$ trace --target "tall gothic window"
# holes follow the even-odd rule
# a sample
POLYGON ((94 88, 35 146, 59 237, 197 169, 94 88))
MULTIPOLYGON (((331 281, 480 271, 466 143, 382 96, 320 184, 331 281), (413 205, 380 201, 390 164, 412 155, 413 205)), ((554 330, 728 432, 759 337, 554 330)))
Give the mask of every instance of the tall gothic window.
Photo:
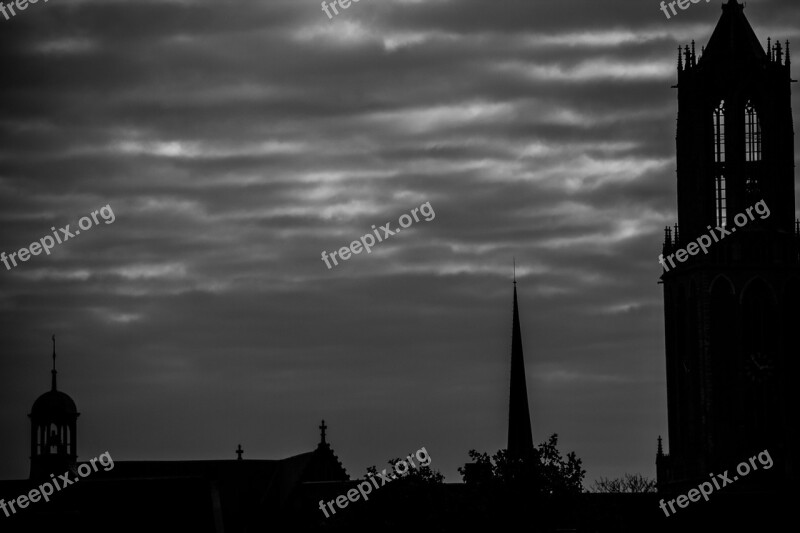
POLYGON ((745 130, 746 162, 761 161, 761 127, 759 118, 757 112, 749 100, 745 107, 745 130))
POLYGON ((723 99, 714 111, 714 145, 715 163, 725 163, 725 103, 723 99))
POLYGON ((751 101, 748 101, 745 107, 745 167, 746 171, 745 176, 745 191, 749 198, 754 198, 760 195, 758 164, 761 159, 762 152, 761 139, 761 127, 759 117, 751 101))
POLYGON ((713 113, 714 139, 715 186, 715 194, 716 222, 718 226, 725 226, 727 216, 726 193, 725 170, 725 103, 723 99, 713 113))

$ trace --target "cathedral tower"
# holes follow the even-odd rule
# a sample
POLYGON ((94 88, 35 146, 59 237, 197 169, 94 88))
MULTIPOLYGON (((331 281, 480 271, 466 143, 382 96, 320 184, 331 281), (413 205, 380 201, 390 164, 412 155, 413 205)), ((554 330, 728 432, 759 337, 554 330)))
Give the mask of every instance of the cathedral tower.
POLYGON ((794 184, 794 135, 792 117, 789 43, 769 42, 765 52, 737 0, 728 0, 706 48, 697 55, 694 42, 678 52, 677 184, 678 194, 678 225, 666 229, 662 256, 674 258, 666 262, 661 280, 664 291, 668 406, 669 454, 664 455, 659 442, 657 462, 660 487, 687 485, 734 466, 766 448, 776 463, 768 475, 751 477, 747 483, 773 483, 775 478, 787 480, 796 474, 797 436, 797 387, 789 382, 796 374, 800 340, 796 327, 800 322, 800 234, 795 217, 794 184), (706 254, 695 243, 705 235, 709 243, 706 254))

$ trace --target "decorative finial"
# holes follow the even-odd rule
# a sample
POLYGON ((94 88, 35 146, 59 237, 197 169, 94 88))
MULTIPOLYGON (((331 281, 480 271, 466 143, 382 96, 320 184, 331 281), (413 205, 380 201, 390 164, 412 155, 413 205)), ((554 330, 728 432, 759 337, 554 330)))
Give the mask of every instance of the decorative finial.
POLYGON ((242 459, 242 455, 244 451, 241 446, 241 444, 238 444, 237 450, 235 452, 237 455, 237 460, 241 461, 242 459))
POLYGON ((319 427, 321 431, 321 444, 326 444, 326 431, 327 427, 325 424, 325 422, 323 418, 321 425, 319 427))
POLYGON ((771 37, 768 37, 768 44, 767 49, 768 59, 771 63, 773 59, 772 56, 772 52, 771 37))
POLYGON ((695 43, 695 40, 691 40, 691 54, 692 66, 694 67, 696 64, 695 43))
POLYGON ((786 60, 785 64, 789 66, 791 62, 790 55, 790 45, 789 40, 786 40, 786 51, 785 49, 786 56, 786 60))
POLYGON ((682 70, 683 65, 682 64, 682 51, 681 46, 678 46, 678 69, 679 71, 682 70))
POLYGON ((659 456, 663 456, 662 438, 659 434, 658 440, 658 444, 657 455, 659 456))

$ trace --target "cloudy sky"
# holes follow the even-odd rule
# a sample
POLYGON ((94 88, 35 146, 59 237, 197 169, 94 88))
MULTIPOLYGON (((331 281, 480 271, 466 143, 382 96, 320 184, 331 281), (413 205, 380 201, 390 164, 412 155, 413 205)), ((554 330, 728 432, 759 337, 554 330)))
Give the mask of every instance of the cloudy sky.
MULTIPOLYGON (((492 452, 506 445, 513 256, 516 262, 534 441, 558 432, 561 451, 575 450, 588 471, 586 481, 636 471, 654 478, 656 437, 667 432, 662 300, 657 259, 665 225, 676 222, 675 158, 676 50, 679 43, 706 43, 720 13, 720 1, 700 2, 667 21, 655 0, 362 0, 329 21, 317 0, 53 0, 37 3, 0 24, 0 251, 11 253, 26 245, 108 204, 116 217, 10 269, 0 268, 0 479, 28 476, 29 407, 49 387, 50 335, 58 336, 59 388, 71 394, 79 406, 79 455, 83 460, 108 450, 115 459, 229 459, 240 442, 247 458, 279 458, 314 449, 324 417, 330 441, 351 476, 362 476, 366 467, 426 447, 437 467, 454 483, 470 448, 492 452), (436 215, 329 270, 319 257, 416 208, 429 201, 436 215)), ((763 43, 769 36, 800 42, 800 7, 795 0, 751 0, 745 12, 763 43)))

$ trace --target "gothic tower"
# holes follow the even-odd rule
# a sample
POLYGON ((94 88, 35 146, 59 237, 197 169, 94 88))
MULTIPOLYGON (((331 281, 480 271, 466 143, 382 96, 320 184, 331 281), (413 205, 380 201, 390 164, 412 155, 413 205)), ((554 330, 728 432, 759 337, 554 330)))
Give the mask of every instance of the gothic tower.
POLYGON ((728 0, 706 48, 697 57, 694 42, 678 52, 677 188, 678 192, 678 224, 665 230, 663 283, 665 320, 668 405, 669 455, 663 454, 660 442, 657 457, 658 483, 663 488, 694 484, 741 462, 766 449, 776 463, 769 472, 747 478, 751 488, 795 477, 798 447, 796 386, 789 386, 796 373, 800 339, 796 329, 800 321, 800 234, 795 217, 793 132, 789 43, 770 43, 764 51, 737 0, 728 0))
POLYGON ((514 279, 513 304, 512 335, 511 371, 510 388, 508 436, 507 451, 510 457, 519 458, 529 457, 533 451, 533 442, 527 392, 519 315, 517 299, 516 283, 514 279))
POLYGON ((75 465, 77 460, 77 442, 76 423, 79 415, 74 401, 66 394, 57 390, 57 372, 55 366, 55 336, 53 336, 53 362, 51 390, 41 395, 34 403, 30 414, 31 424, 31 468, 30 475, 31 479, 41 479, 48 478, 50 474, 61 475, 75 465))

